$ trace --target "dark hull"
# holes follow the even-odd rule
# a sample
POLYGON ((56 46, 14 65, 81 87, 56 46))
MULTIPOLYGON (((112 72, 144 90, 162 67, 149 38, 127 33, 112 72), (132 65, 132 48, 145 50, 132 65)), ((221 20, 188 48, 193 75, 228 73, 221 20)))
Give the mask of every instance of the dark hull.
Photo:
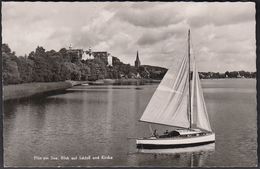
POLYGON ((205 142, 195 143, 187 144, 171 145, 164 145, 148 144, 137 144, 137 148, 140 149, 160 149, 175 148, 179 148, 192 147, 197 146, 204 145, 216 142, 214 141, 207 141, 209 142, 205 142))

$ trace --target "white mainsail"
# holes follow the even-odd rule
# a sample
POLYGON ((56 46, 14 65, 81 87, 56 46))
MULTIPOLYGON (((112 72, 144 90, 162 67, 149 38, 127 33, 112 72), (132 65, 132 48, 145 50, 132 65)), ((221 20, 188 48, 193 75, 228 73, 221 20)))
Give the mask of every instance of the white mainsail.
POLYGON ((145 110, 140 120, 141 121, 161 124, 181 127, 188 128, 190 123, 188 113, 188 94, 189 94, 188 90, 189 84, 188 58, 189 57, 185 56, 182 61, 179 68, 173 67, 168 70, 160 84, 157 88, 155 92, 145 110))

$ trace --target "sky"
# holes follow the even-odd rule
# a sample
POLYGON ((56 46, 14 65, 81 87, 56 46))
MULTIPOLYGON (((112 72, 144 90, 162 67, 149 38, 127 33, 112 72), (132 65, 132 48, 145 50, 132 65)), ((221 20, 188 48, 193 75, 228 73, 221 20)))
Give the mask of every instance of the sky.
POLYGON ((177 64, 183 56, 187 55, 187 38, 188 30, 191 29, 191 53, 196 59, 199 71, 209 71, 222 72, 236 70, 256 71, 255 9, 255 4, 252 2, 2 2, 2 38, 3 43, 7 43, 12 50, 19 56, 23 56, 35 50, 37 46, 42 46, 47 50, 53 49, 57 51, 64 47, 68 48, 71 44, 73 48, 79 48, 87 50, 91 47, 92 51, 107 51, 112 55, 119 58, 122 62, 134 65, 137 49, 139 53, 141 64, 148 65, 160 66, 168 68, 177 64))

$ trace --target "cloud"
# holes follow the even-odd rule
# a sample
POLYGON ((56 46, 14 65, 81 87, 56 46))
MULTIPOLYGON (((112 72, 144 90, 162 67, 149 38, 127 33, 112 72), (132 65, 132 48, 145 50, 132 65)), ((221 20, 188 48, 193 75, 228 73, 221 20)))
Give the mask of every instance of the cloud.
POLYGON ((146 30, 144 34, 138 39, 137 43, 140 45, 150 45, 161 42, 162 41, 166 40, 170 38, 178 38, 182 36, 187 32, 188 28, 188 26, 184 24, 179 24, 175 25, 160 29, 150 29, 146 30))
POLYGON ((178 9, 172 5, 168 6, 159 4, 157 5, 150 3, 149 7, 142 8, 142 4, 137 3, 126 9, 121 9, 116 12, 115 17, 117 17, 122 21, 123 21, 127 22, 136 26, 147 27, 153 28, 154 27, 161 27, 166 26, 180 22, 181 20, 177 12, 178 10, 175 11, 171 8, 178 9))
POLYGON ((198 3, 191 6, 187 6, 187 7, 184 11, 184 15, 186 19, 187 17, 187 22, 193 27, 200 27, 208 24, 212 24, 216 26, 235 24, 243 22, 252 21, 254 20, 255 10, 254 3, 247 3, 247 5, 243 5, 246 3, 237 2, 239 3, 227 2, 225 2, 225 4, 219 2, 215 2, 213 3, 198 3))
POLYGON ((239 3, 225 2, 225 4, 220 2, 210 3, 179 2, 154 3, 150 2, 144 2, 142 3, 137 3, 130 5, 126 8, 120 8, 116 12, 115 17, 117 17, 123 21, 127 22, 136 26, 146 27, 148 28, 163 27, 178 23, 184 20, 186 20, 191 27, 200 27, 208 24, 212 24, 217 26, 224 25, 239 23, 254 20, 254 4, 249 2, 245 7, 244 4, 246 4, 241 2, 239 3))
POLYGON ((133 64, 136 56, 136 51, 139 50, 139 54, 142 64, 148 64, 169 67, 176 63, 179 59, 187 53, 187 29, 191 29, 192 48, 198 62, 200 71, 223 71, 233 69, 255 70, 255 5, 251 2, 214 2, 214 3, 202 2, 198 3, 192 2, 80 2, 2 2, 2 29, 3 42, 8 44, 19 55, 24 55, 35 49, 38 45, 42 46, 47 50, 53 49, 58 50, 71 44, 75 48, 80 48, 87 49, 90 47, 94 50, 106 50, 124 62, 133 64))

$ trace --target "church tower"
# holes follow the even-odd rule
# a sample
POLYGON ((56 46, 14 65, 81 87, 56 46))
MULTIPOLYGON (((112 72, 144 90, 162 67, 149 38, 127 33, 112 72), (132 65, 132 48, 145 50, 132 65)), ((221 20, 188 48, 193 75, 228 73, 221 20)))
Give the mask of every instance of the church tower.
POLYGON ((138 68, 140 67, 141 63, 140 63, 138 51, 137 50, 137 54, 135 62, 135 67, 138 68))

